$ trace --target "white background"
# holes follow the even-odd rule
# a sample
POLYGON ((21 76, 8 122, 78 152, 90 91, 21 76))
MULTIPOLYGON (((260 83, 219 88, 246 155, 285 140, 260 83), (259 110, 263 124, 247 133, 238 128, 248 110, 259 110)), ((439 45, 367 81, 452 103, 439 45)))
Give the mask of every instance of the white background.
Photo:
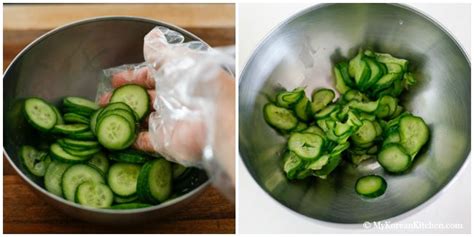
MULTIPOLYGON (((457 230, 428 230, 398 229, 394 230, 364 229, 362 225, 341 225, 318 221, 305 217, 290 210, 277 202, 261 189, 248 172, 240 158, 238 163, 239 180, 237 233, 243 234, 254 233, 280 234, 291 233, 470 233, 471 223, 470 212, 471 208, 470 181, 470 159, 450 184, 433 198, 421 206, 409 212, 390 220, 391 223, 410 224, 418 221, 426 223, 439 224, 462 224, 463 229, 457 230)), ((274 28, 292 15, 314 4, 248 4, 240 3, 238 9, 238 26, 239 70, 241 71, 254 50, 263 39, 274 28)), ((471 47, 471 31, 470 6, 465 4, 408 4, 431 17, 440 23, 451 33, 462 46, 470 57, 471 47)))

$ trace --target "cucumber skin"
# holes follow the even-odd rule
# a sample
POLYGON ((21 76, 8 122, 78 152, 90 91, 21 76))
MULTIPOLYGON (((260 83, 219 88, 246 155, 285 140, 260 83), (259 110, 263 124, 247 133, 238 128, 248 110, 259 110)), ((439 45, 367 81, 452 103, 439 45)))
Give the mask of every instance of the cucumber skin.
POLYGON ((151 207, 152 205, 145 203, 123 203, 121 204, 117 204, 110 207, 109 209, 121 210, 136 209, 151 207))
POLYGON ((148 156, 145 154, 137 151, 131 150, 126 150, 122 151, 116 152, 111 152, 109 158, 112 160, 119 162, 123 162, 137 164, 143 164, 150 160, 148 156))
POLYGON ((74 133, 66 135, 68 138, 82 140, 87 140, 96 139, 96 136, 91 132, 93 131, 88 130, 87 131, 76 133, 74 133))
POLYGON ((151 195, 149 188, 148 182, 148 178, 151 168, 152 164, 152 160, 143 165, 140 171, 137 182, 137 192, 138 200, 145 203, 158 204, 158 203, 151 195))

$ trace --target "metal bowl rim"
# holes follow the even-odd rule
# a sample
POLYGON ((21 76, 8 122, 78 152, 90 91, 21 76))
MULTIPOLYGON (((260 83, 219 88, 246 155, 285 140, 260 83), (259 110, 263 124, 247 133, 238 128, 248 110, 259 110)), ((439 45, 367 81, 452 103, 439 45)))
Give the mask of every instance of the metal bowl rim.
MULTIPOLYGON (((88 211, 104 214, 110 214, 123 215, 141 213, 152 212, 176 204, 200 192, 209 185, 211 181, 209 179, 198 187, 183 195, 160 204, 145 208, 135 209, 117 210, 101 209, 86 207, 66 200, 50 193, 28 178, 16 165, 8 154, 4 148, 3 153, 10 164, 23 180, 40 192, 50 198, 63 204, 88 211)), ((84 19, 60 26, 40 36, 29 44, 16 55, 5 71, 3 77, 5 81, 5 76, 17 60, 33 47, 47 38, 57 33, 70 28, 84 24, 95 22, 121 20, 142 22, 154 24, 157 26, 163 26, 188 36, 194 40, 200 41, 208 46, 206 42, 193 34, 175 25, 153 19, 130 16, 105 16, 103 17, 96 17, 84 19)))
MULTIPOLYGON (((248 69, 255 59, 257 54, 263 46, 267 44, 274 34, 293 21, 302 16, 313 11, 341 3, 324 3, 320 3, 306 8, 287 18, 270 30, 258 44, 242 70, 239 82, 239 89, 244 80, 250 80, 243 76, 247 73, 248 69)), ((463 55, 469 66, 471 65, 469 57, 467 55, 465 50, 451 33, 451 32, 444 27, 440 22, 428 15, 416 9, 405 4, 395 3, 342 3, 343 4, 383 4, 398 7, 417 15, 431 23, 449 37, 452 42, 456 45, 463 55)), ((424 201, 416 205, 411 209, 397 214, 387 219, 388 220, 400 218, 406 215, 411 215, 420 211, 421 211, 422 207, 431 203, 441 195, 458 177, 461 172, 466 169, 467 164, 471 156, 470 143, 469 145, 469 152, 462 165, 457 170, 455 174, 444 184, 441 187, 436 193, 424 201)), ((301 213, 282 203, 278 200, 270 193, 262 187, 260 183, 251 171, 251 166, 248 162, 241 154, 239 144, 239 156, 248 172, 252 177, 252 178, 265 193, 274 201, 287 209, 291 210, 291 212, 310 220, 322 222, 326 224, 349 226, 362 223, 363 222, 336 222, 319 219, 301 213)), ((239 121, 240 119, 240 113, 239 115, 239 121)))

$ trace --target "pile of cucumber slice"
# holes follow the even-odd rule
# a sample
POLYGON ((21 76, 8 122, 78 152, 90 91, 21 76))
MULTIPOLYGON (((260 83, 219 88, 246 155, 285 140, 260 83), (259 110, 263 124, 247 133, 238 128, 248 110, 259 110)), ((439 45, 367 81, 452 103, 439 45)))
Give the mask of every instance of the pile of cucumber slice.
POLYGON ((108 105, 101 108, 92 101, 81 97, 67 97, 63 99, 61 110, 43 99, 34 97, 26 99, 24 103, 24 113, 29 123, 45 137, 53 141, 47 148, 25 145, 20 148, 20 155, 21 163, 31 177, 42 180, 46 190, 55 195, 75 203, 94 208, 128 209, 149 207, 163 202, 174 196, 181 194, 181 190, 173 189, 173 185, 183 186, 182 182, 193 182, 188 180, 193 173, 192 169, 170 162, 161 157, 153 156, 130 148, 136 139, 139 128, 139 122, 148 114, 150 105, 147 91, 142 87, 135 85, 125 85, 115 90, 108 105))
MULTIPOLYGON (((424 120, 408 112, 399 103, 399 96, 417 82, 408 68, 408 61, 394 57, 389 54, 361 50, 352 60, 337 63, 333 68, 336 88, 340 95, 337 99, 334 91, 327 88, 314 89, 311 98, 306 97, 305 86, 278 93, 274 101, 266 104, 263 109, 264 118, 268 124, 278 131, 281 135, 288 136, 287 148, 283 155, 283 169, 288 179, 304 179, 313 175, 324 179, 342 163, 349 162, 357 166, 366 160, 375 159, 387 173, 396 174, 408 172, 417 154, 428 141, 430 131, 424 120)), ((362 196, 370 198, 381 196, 385 191, 388 183, 380 176, 371 175, 358 179, 355 189, 362 196)))

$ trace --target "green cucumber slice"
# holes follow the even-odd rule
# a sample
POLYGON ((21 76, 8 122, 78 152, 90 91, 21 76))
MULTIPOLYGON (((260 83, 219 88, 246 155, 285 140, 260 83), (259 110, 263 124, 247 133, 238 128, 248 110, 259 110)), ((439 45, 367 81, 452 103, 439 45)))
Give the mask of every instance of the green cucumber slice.
POLYGON ((424 144, 426 144, 429 138, 429 129, 428 127, 422 118, 411 115, 401 117, 399 125, 400 137, 400 143, 405 149, 410 156, 415 157, 418 152, 424 144))
POLYGON ((110 188, 105 184, 87 181, 79 185, 76 192, 75 199, 76 202, 84 206, 96 208, 107 208, 112 205, 114 196, 110 188))
POLYGON ((53 158, 57 160, 62 162, 74 164, 77 163, 82 163, 87 161, 90 157, 86 156, 78 156, 72 155, 67 152, 57 143, 53 143, 50 147, 50 153, 52 157, 53 158))
POLYGON ((369 198, 373 198, 378 197, 384 194, 386 190, 387 186, 387 184, 385 180, 380 176, 376 175, 367 175, 369 176, 364 176, 359 178, 356 183, 355 185, 355 189, 358 194, 364 197, 369 198))
POLYGON ((98 152, 91 156, 93 157, 87 162, 87 164, 96 168, 100 170, 103 174, 107 174, 109 169, 109 161, 107 158, 107 157, 104 152, 98 152))
POLYGON ((279 107, 288 108, 292 108, 300 99, 304 97, 305 93, 304 94, 304 89, 305 88, 301 87, 300 88, 296 88, 292 91, 286 91, 278 93, 276 99, 276 103, 279 107))
POLYGON ((382 150, 378 155, 377 159, 379 163, 387 172, 394 173, 400 173, 404 172, 410 168, 412 162, 411 158, 403 147, 395 143, 391 143, 384 146, 382 150))
POLYGON ((73 202, 75 201, 75 196, 77 188, 82 183, 90 181, 94 183, 105 183, 105 180, 98 170, 92 167, 85 164, 76 164, 68 168, 64 173, 62 177, 62 184, 61 182, 63 194, 66 199, 73 202))
POLYGON ((45 101, 42 99, 33 97, 28 99, 24 101, 24 112, 28 121, 32 126, 41 131, 45 132, 50 130, 56 125, 57 121, 57 116, 55 110, 45 101))
POLYGON ((311 106, 313 114, 314 113, 316 113, 322 110, 335 99, 335 94, 333 90, 323 88, 321 89, 315 90, 312 94, 312 101, 311 106))
POLYGON ((108 183, 113 192, 118 195, 123 197, 127 197, 136 194, 137 188, 138 175, 139 175, 141 167, 140 165, 127 163, 114 163, 110 168, 108 174, 108 183))
POLYGON ((21 161, 23 165, 27 170, 27 171, 35 176, 39 177, 43 177, 49 164, 51 163, 51 159, 47 153, 45 152, 39 151, 34 148, 35 147, 29 146, 22 146, 20 149, 20 155, 21 161))
POLYGON ((134 110, 138 115, 139 119, 141 119, 147 115, 149 111, 150 107, 150 99, 148 93, 145 88, 138 85, 131 84, 127 84, 118 88, 114 90, 110 100, 111 103, 118 102, 124 102, 134 110))
POLYGON ((58 124, 53 127, 52 132, 57 133, 68 135, 76 133, 83 132, 89 130, 89 125, 83 124, 58 124))
POLYGON ((111 206, 110 209, 122 210, 133 209, 137 209, 151 207, 152 205, 144 203, 122 203, 124 204, 119 204, 111 206))
POLYGON ((321 151, 322 146, 324 141, 322 137, 318 135, 314 134, 306 133, 293 133, 290 137, 288 141, 288 149, 303 159, 313 159, 318 157, 321 151))
POLYGON ((74 113, 65 113, 63 117, 65 122, 71 123, 88 124, 90 123, 90 119, 86 116, 74 113))
POLYGON ((286 151, 283 157, 283 170, 286 174, 287 178, 291 180, 295 178, 298 171, 303 165, 302 159, 295 154, 294 152, 290 151, 286 151))
POLYGON ((267 123, 273 127, 283 130, 290 130, 294 129, 297 125, 298 124, 298 120, 297 118, 292 111, 281 107, 279 107, 271 103, 269 103, 264 106, 264 117, 267 123))
POLYGON ((135 124, 131 124, 127 119, 119 115, 110 115, 103 118, 100 121, 97 125, 97 138, 100 144, 106 148, 110 150, 122 150, 127 148, 135 141, 136 133, 136 129, 135 124))
POLYGON ((44 182, 46 190, 55 195, 61 197, 63 197, 62 186, 61 188, 62 177, 64 173, 71 165, 72 164, 64 163, 59 161, 53 160, 48 167, 45 174, 44 178, 44 182))

